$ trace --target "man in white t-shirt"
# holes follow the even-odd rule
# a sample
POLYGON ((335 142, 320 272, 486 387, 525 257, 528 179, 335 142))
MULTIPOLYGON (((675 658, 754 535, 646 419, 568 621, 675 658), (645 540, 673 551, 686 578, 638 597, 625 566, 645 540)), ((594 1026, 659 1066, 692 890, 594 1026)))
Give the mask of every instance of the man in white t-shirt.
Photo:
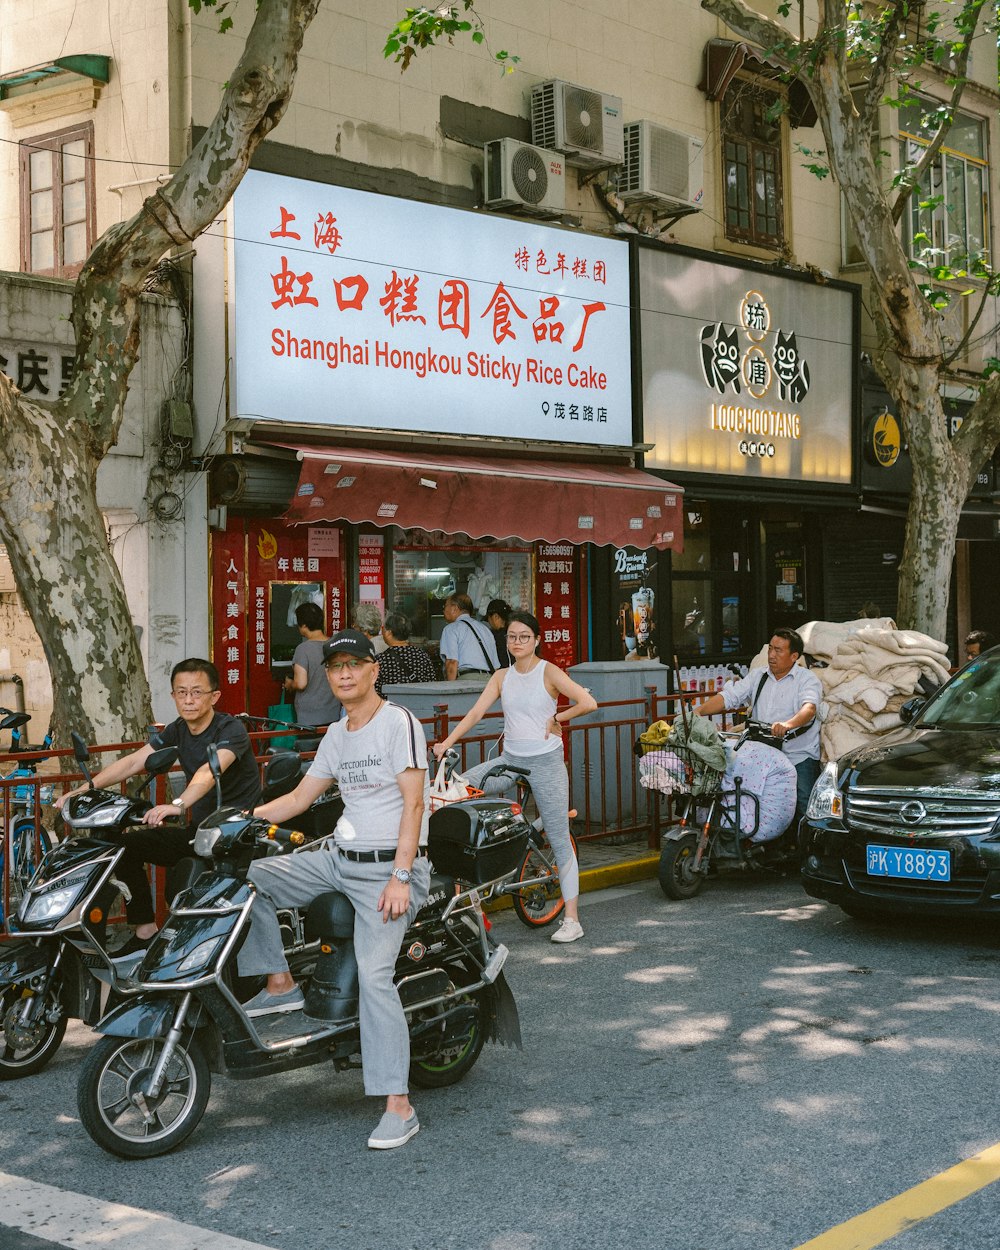
POLYGON ((803 638, 795 631, 783 628, 775 631, 768 645, 768 666, 766 670, 754 669, 738 680, 725 683, 722 690, 697 707, 696 714, 705 716, 749 705, 749 719, 767 722, 773 735, 782 739, 796 731, 783 748, 783 754, 795 768, 797 776, 796 820, 804 814, 811 791, 820 771, 820 730, 817 713, 822 697, 822 688, 818 678, 809 669, 797 663, 804 650, 803 638))
POLYGON ((344 707, 346 717, 329 728, 306 775, 295 790, 257 808, 255 814, 280 824, 303 812, 336 780, 346 807, 335 831, 335 845, 308 854, 279 856, 253 862, 247 878, 258 888, 247 939, 239 956, 239 970, 244 976, 267 975, 267 987, 243 1006, 249 1016, 299 1011, 304 1007, 304 998, 287 969, 276 912, 277 907, 305 907, 321 893, 337 889, 349 898, 355 913, 355 951, 358 963, 362 1059, 365 1093, 386 1098, 386 1111, 367 1144, 376 1150, 403 1146, 420 1128, 408 1096, 409 1032, 392 976, 406 928, 428 896, 430 873, 426 850, 429 789, 426 740, 418 721, 408 710, 383 700, 374 688, 379 669, 371 641, 361 630, 342 630, 324 645, 324 662, 332 691, 344 707))

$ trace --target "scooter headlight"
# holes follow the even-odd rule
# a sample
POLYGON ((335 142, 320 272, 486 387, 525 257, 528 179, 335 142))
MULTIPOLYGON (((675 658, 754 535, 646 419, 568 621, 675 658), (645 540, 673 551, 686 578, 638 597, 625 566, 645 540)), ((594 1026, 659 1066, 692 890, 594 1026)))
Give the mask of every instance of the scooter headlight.
POLYGON ((90 874, 82 874, 75 877, 67 877, 54 884, 53 888, 30 892, 24 896, 18 911, 19 919, 24 923, 39 923, 60 918, 69 913, 78 902, 90 880, 90 874))
POLYGON ((831 762, 825 768, 815 783, 811 793, 806 812, 807 819, 821 820, 834 818, 841 819, 843 815, 843 799, 837 782, 837 762, 831 762))
POLYGON ((214 937, 201 942, 182 960, 177 969, 179 974, 199 973, 208 968, 225 938, 225 934, 218 937, 214 937))
POLYGON ((211 859, 215 844, 221 835, 221 831, 216 825, 206 827, 199 827, 194 838, 194 854, 199 857, 211 859))
POLYGON ((110 803, 93 810, 89 810, 77 816, 72 815, 64 816, 65 823, 74 829, 102 828, 116 825, 120 822, 123 814, 130 805, 130 800, 123 798, 121 800, 110 803))

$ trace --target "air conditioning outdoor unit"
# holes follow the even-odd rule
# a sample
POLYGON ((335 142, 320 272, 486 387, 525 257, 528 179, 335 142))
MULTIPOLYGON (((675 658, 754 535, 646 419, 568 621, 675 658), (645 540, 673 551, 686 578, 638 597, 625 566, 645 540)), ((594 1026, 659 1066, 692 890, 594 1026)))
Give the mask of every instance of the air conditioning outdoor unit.
POLYGON ((484 144, 485 198, 486 207, 514 207, 542 215, 557 215, 565 211, 565 160, 561 153, 532 146, 511 138, 504 138, 484 144))
POLYGON ((622 163, 624 155, 622 104, 621 98, 559 80, 552 80, 533 86, 531 98, 532 142, 542 147, 563 152, 569 164, 585 168, 600 168, 622 163))
POLYGON ((701 208, 704 194, 704 141, 694 136, 673 130, 658 124, 643 120, 627 124, 624 128, 625 161, 618 192, 625 202, 642 201, 660 201, 673 207, 701 208))

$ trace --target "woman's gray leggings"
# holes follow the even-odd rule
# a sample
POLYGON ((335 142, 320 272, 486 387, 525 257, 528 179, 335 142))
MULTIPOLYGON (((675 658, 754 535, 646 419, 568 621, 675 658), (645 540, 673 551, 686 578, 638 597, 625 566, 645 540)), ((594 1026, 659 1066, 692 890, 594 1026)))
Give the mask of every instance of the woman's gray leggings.
POLYGON ((579 896, 579 867, 570 836, 568 811, 569 805, 569 778, 561 749, 539 755, 525 756, 512 755, 505 748, 498 757, 466 770, 462 774, 469 783, 490 793, 501 793, 514 788, 514 782, 507 778, 492 778, 480 786, 481 777, 499 763, 505 763, 530 772, 530 785, 546 834, 555 853, 559 870, 561 892, 564 899, 571 900, 579 896))

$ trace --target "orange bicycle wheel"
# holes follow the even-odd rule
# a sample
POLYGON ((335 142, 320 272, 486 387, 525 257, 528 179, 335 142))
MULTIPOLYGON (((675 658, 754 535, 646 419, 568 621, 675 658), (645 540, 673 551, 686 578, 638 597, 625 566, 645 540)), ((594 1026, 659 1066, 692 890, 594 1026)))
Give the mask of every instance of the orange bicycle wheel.
MULTIPOLYGON (((519 919, 530 928, 542 928, 552 923, 563 913, 564 901, 560 890, 559 875, 555 854, 544 831, 539 831, 529 845, 517 877, 517 883, 530 882, 512 893, 513 907, 519 919)), ((579 859, 576 839, 570 834, 574 852, 579 859)))

